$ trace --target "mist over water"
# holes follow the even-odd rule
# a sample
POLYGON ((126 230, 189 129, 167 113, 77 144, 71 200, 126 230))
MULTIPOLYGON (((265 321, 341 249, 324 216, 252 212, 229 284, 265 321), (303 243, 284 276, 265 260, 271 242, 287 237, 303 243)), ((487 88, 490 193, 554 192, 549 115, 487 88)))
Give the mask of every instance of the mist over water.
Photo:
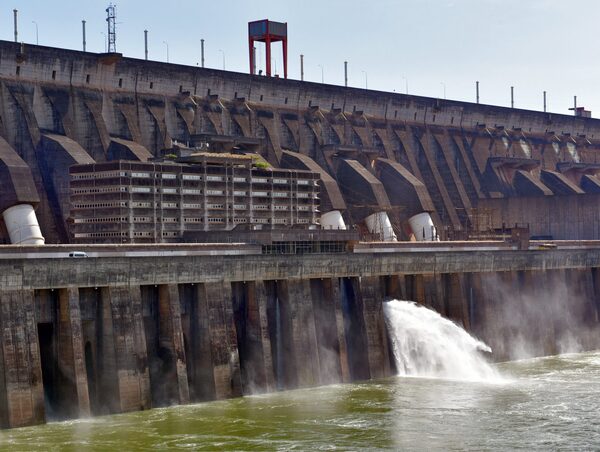
POLYGON ((396 364, 398 375, 407 376, 438 378, 467 381, 498 382, 502 380, 501 376, 487 361, 485 355, 491 353, 491 349, 484 343, 470 335, 457 325, 434 311, 410 301, 393 300, 384 303, 383 310, 396 364))

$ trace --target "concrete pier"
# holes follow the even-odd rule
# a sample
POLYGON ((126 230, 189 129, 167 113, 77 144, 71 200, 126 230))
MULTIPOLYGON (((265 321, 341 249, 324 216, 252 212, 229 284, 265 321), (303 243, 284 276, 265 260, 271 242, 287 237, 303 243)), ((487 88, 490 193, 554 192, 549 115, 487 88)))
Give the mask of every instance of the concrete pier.
POLYGON ((51 246, 47 248, 5 247, 0 252, 0 325, 2 333, 0 352, 0 422, 3 427, 18 427, 53 420, 131 411, 294 388, 386 377, 395 371, 382 311, 384 299, 409 298, 440 312, 487 342, 498 360, 568 351, 574 344, 582 350, 598 347, 600 243, 557 242, 557 248, 520 250, 500 242, 464 244, 438 242, 434 244, 358 244, 348 253, 309 255, 264 255, 240 245, 148 247, 121 247, 121 256, 108 246, 84 247, 90 258, 68 258, 68 246, 51 246), (142 253, 155 253, 151 259, 142 253))

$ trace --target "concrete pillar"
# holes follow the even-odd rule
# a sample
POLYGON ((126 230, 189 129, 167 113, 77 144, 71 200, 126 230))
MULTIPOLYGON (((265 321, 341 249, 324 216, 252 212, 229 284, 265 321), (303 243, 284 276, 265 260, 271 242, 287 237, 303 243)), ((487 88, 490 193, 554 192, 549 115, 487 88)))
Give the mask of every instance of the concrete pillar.
MULTIPOLYGON (((477 332, 479 337, 492 348, 495 360, 506 360, 510 358, 510 351, 506 342, 507 337, 510 333, 504 329, 504 323, 503 306, 506 295, 506 278, 503 278, 500 273, 494 272, 484 272, 473 275, 472 279, 472 285, 474 302, 476 306, 478 322, 478 327, 477 332)), ((510 277, 510 272, 506 272, 510 277)))
POLYGON ((190 300, 190 333, 188 339, 190 343, 190 353, 186 358, 191 361, 190 371, 188 373, 191 401, 206 401, 215 399, 215 381, 213 369, 210 331, 209 324, 208 307, 206 301, 206 296, 204 284, 196 284, 191 292, 192 300, 190 300))
POLYGON ((409 275, 412 295, 410 300, 423 305, 427 305, 426 300, 425 292, 424 275, 416 274, 418 275, 409 275))
POLYGON ((13 428, 43 423, 45 419, 44 399, 39 345, 35 320, 33 290, 0 290, 0 354, 3 362, 0 368, 4 372, 0 378, 0 420, 5 426, 13 428))
POLYGON ((254 394, 273 390, 275 386, 269 329, 269 323, 267 311, 267 298, 265 285, 263 281, 252 282, 238 282, 232 283, 232 299, 241 372, 242 385, 244 394, 254 394))
POLYGON ((468 282, 466 285, 466 289, 470 323, 470 330, 476 337, 485 338, 484 328, 485 326, 485 295, 483 292, 481 280, 481 273, 471 273, 467 275, 468 282))
POLYGON ((466 294, 464 278, 464 274, 444 274, 443 276, 445 289, 445 298, 447 302, 447 316, 452 320, 462 325, 464 329, 468 331, 471 329, 467 295, 466 294))
POLYGON ((265 286, 263 281, 258 281, 248 284, 249 308, 254 311, 258 321, 258 331, 261 347, 262 363, 264 375, 264 391, 270 392, 275 390, 275 382, 273 368, 273 362, 269 332, 269 328, 267 310, 267 299, 265 286))
POLYGON ((150 383, 144 326, 142 314, 140 286, 115 286, 108 289, 110 296, 114 337, 114 341, 120 402, 120 408, 122 412, 142 410, 151 408, 151 400, 150 383))
POLYGON ((381 282, 380 277, 362 277, 360 281, 360 298, 367 342, 368 362, 371 378, 382 378, 391 375, 390 364, 390 359, 388 347, 387 336, 382 304, 383 300, 381 282))
POLYGON ((212 364, 216 399, 221 399, 241 396, 242 392, 239 357, 237 345, 237 340, 231 300, 231 287, 229 283, 221 282, 203 284, 199 296, 199 303, 204 303, 206 307, 212 364))
POLYGON ((404 279, 404 275, 390 275, 385 277, 385 297, 388 299, 406 300, 406 289, 404 279))
MULTIPOLYGON (((337 303, 341 307, 339 296, 339 285, 336 289, 331 279, 312 279, 310 282, 318 351, 319 365, 319 385, 331 384, 343 381, 343 373, 346 372, 346 377, 349 377, 343 322, 341 326, 341 337, 337 318, 335 297, 339 297, 337 303), (342 371, 342 355, 346 369, 342 371), (341 348, 340 337, 343 341, 343 354, 341 348)), ((340 312, 342 321, 344 315, 340 312)))
POLYGON ((591 269, 591 274, 593 282, 594 294, 594 302, 597 322, 600 322, 600 269, 596 267, 591 269))
POLYGON ((159 286, 159 344, 171 352, 174 366, 173 371, 176 382, 176 390, 179 404, 188 404, 190 399, 189 392, 187 370, 181 319, 179 292, 178 288, 176 284, 169 284, 159 286))
POLYGON ((107 287, 101 289, 98 325, 98 357, 97 361, 98 377, 98 398, 101 403, 100 413, 105 414, 121 412, 121 404, 119 392, 119 384, 117 364, 115 349, 115 335, 113 325, 113 319, 111 305, 111 290, 107 287))
POLYGON ((72 414, 81 417, 90 416, 90 404, 82 334, 81 319, 78 288, 74 287, 59 290, 58 329, 58 358, 59 367, 75 389, 73 408, 77 409, 72 414))
POLYGON ((436 311, 442 315, 447 317, 447 308, 443 282, 442 282, 442 274, 426 274, 422 276, 425 306, 436 311))
POLYGON ((285 305, 291 324, 291 334, 292 358, 295 362, 297 380, 297 387, 304 387, 318 385, 320 373, 319 350, 317 344, 316 331, 310 284, 309 280, 292 279, 278 282, 278 293, 279 301, 285 305))
POLYGON ((342 303, 342 295, 340 289, 340 280, 336 278, 324 280, 325 296, 333 301, 335 312, 335 318, 337 333, 337 337, 339 345, 339 356, 341 376, 342 382, 349 382, 351 378, 349 367, 347 346, 342 303))

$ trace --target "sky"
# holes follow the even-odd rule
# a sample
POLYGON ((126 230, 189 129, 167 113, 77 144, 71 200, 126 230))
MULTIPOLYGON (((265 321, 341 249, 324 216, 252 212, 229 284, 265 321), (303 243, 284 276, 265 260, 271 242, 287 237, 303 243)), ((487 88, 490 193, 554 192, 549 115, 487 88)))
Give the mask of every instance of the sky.
MULTIPOLYGON (((406 92, 419 95, 468 101, 475 101, 475 81, 479 81, 481 103, 510 107, 510 85, 515 89, 515 108, 543 110, 543 90, 547 91, 548 111, 567 114, 576 94, 580 105, 592 110, 594 117, 600 117, 600 91, 596 88, 600 77, 600 0, 226 0, 175 0, 165 1, 117 0, 117 51, 128 57, 144 58, 144 29, 149 31, 149 59, 166 61, 168 48, 170 62, 194 66, 200 62, 200 40, 205 39, 205 66, 248 73, 247 22, 264 18, 288 23, 288 78, 300 79, 300 54, 304 55, 305 80, 340 85, 344 84, 344 61, 348 61, 350 86, 387 91, 406 92)), ((0 0, 0 39, 13 40, 13 8, 19 10, 19 41, 35 43, 37 25, 39 44, 80 50, 82 46, 81 20, 87 20, 87 51, 104 52, 105 46, 107 0, 0 0)), ((273 44, 273 65, 282 73, 281 45, 273 44)), ((257 58, 260 67, 264 67, 264 50, 260 44, 257 58)))

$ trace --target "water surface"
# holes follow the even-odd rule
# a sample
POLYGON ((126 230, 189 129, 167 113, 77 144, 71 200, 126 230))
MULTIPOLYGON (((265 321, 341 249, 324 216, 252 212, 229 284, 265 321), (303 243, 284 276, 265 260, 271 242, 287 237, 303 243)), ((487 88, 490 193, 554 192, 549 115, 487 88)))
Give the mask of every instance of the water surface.
POLYGON ((600 351, 506 363, 497 366, 501 374, 510 376, 508 382, 492 384, 434 379, 397 377, 380 381, 301 390, 223 401, 51 424, 0 432, 0 448, 13 451, 84 450, 96 451, 117 450, 370 450, 567 450, 600 448, 600 351))

